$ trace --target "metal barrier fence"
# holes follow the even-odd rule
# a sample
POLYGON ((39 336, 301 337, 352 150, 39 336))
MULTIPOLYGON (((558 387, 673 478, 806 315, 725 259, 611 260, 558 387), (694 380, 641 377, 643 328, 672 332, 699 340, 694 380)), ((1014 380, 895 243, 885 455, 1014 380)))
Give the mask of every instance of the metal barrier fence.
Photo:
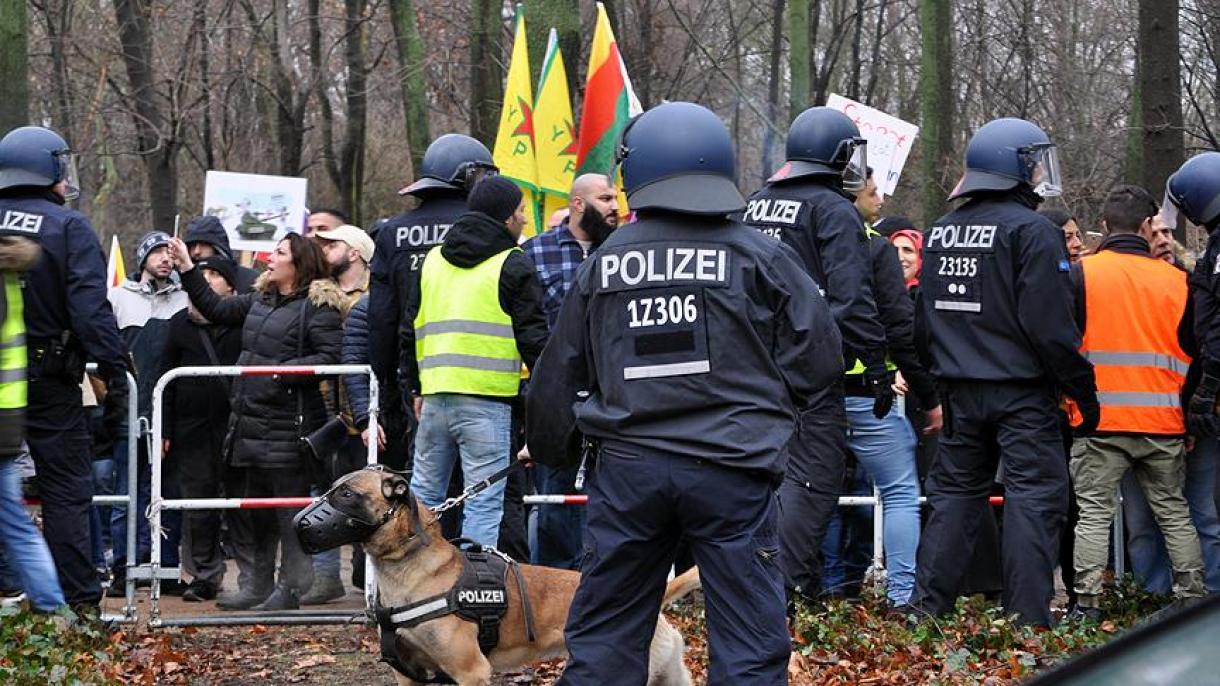
MULTIPOLYGON (((137 618, 135 599, 135 587, 137 578, 133 573, 137 563, 138 487, 138 442, 142 432, 147 431, 147 424, 138 417, 138 388, 134 375, 127 371, 125 375, 128 390, 127 407, 127 495, 93 495, 92 502, 94 506, 103 505, 114 507, 123 507, 127 509, 125 538, 127 574, 125 578, 124 603, 121 615, 103 614, 102 620, 118 622, 135 622, 137 618)), ((86 372, 97 373, 97 363, 89 363, 86 368, 86 372)), ((101 526, 109 526, 109 522, 103 522, 101 526)))
MULTIPOLYGON (((885 577, 883 533, 884 529, 884 506, 879 492, 874 484, 872 496, 839 496, 838 503, 839 507, 860 506, 870 506, 874 508, 873 529, 873 551, 871 571, 874 579, 880 582, 885 577)), ((1122 577, 1125 572, 1125 534, 1123 520, 1123 499, 1120 490, 1116 495, 1116 509, 1113 524, 1112 542, 1113 556, 1112 563, 1117 577, 1122 577)), ((581 494, 560 494, 558 495, 528 495, 523 498, 524 505, 587 505, 588 496, 581 494)), ((995 506, 1004 505, 1004 496, 989 496, 989 505, 995 506)), ((928 498, 921 496, 919 500, 920 504, 925 504, 928 498)))
MULTIPOLYGON (((163 510, 253 509, 272 508, 302 508, 314 500, 308 497, 286 498, 245 498, 167 499, 162 498, 162 441, 164 417, 163 399, 165 390, 169 383, 184 377, 257 376, 322 376, 367 375, 369 379, 369 427, 378 427, 379 396, 377 379, 369 365, 320 365, 316 366, 215 366, 180 367, 166 372, 157 382, 153 390, 151 444, 149 452, 152 470, 151 487, 152 491, 148 513, 152 547, 149 574, 151 585, 149 627, 260 624, 344 624, 368 621, 376 600, 376 583, 371 563, 366 556, 365 569, 365 611, 357 613, 347 610, 306 610, 271 612, 228 613, 220 615, 161 617, 160 604, 160 583, 162 579, 179 579, 180 567, 164 568, 160 566, 162 529, 161 518, 163 510)), ((367 462, 374 465, 377 460, 377 440, 369 440, 367 462)))

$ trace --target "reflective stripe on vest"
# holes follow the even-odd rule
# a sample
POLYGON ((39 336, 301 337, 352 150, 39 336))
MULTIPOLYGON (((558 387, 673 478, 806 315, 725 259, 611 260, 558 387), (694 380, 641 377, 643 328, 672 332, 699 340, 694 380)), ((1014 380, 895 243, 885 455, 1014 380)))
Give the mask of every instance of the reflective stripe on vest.
POLYGON ((27 403, 27 355, 23 300, 23 295, 17 275, 13 273, 4 273, 5 318, 0 327, 0 410, 23 409, 27 403))
MULTIPOLYGON (((845 376, 854 376, 863 375, 866 368, 862 360, 857 358, 853 366, 845 372, 845 376)), ((870 223, 865 223, 865 232, 871 241, 873 237, 882 235, 872 227, 870 223)), ((897 366, 887 357, 885 361, 886 367, 891 372, 896 370, 897 366)))
POLYGON ((1185 427, 1180 395, 1190 360, 1178 342, 1177 331, 1186 306, 1187 290, 1186 275, 1166 262, 1149 257, 1104 250, 1082 260, 1086 304, 1086 325, 1081 350, 1094 365, 1101 413, 1098 431, 1167 435, 1183 434, 1185 427))
POLYGON ((503 251, 471 268, 456 267, 444 258, 438 245, 429 252, 422 267, 420 308, 415 320, 416 348, 422 394, 451 393, 504 397, 517 396, 519 387, 521 364, 510 315, 501 308, 499 297, 500 274, 505 261, 515 248, 503 251))

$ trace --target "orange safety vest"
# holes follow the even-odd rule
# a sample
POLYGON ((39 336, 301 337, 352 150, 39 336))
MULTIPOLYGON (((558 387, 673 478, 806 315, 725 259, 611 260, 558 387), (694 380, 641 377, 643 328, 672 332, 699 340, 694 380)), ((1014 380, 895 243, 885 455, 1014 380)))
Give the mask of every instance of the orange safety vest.
MULTIPOLYGON (((1098 431, 1162 435, 1180 435, 1186 432, 1180 396, 1190 361, 1178 342, 1178 327, 1186 307, 1187 293, 1186 274, 1160 259, 1108 250, 1082 258, 1086 306, 1086 321, 1081 350, 1094 365, 1101 415, 1098 431)), ((1080 422, 1079 414, 1072 405, 1073 425, 1080 422)))

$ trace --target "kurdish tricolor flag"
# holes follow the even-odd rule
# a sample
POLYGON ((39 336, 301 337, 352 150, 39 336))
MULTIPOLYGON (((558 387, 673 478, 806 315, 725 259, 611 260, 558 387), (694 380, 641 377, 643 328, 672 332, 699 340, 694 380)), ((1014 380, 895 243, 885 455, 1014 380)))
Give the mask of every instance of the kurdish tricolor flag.
POLYGON ((538 174, 534 145, 533 99, 524 18, 524 7, 518 4, 516 9, 514 39, 506 83, 500 121, 493 152, 493 159, 501 174, 513 181, 523 190, 529 222, 525 232, 526 237, 536 234, 539 226, 537 208, 538 174))
MULTIPOLYGON (((618 137, 630 118, 642 112, 642 108, 633 90, 614 36, 604 5, 600 1, 597 5, 597 19, 592 43, 587 76, 585 96, 578 138, 577 169, 576 174, 593 173, 610 174, 612 170, 618 137)), ((620 193, 620 211, 626 212, 626 204, 620 193)))
POLYGON ((576 138, 566 72, 562 54, 559 50, 556 28, 550 31, 534 109, 535 145, 539 187, 543 195, 543 220, 548 219, 555 210, 566 206, 576 167, 576 138))
POLYGON ((126 271, 118 236, 113 234, 108 261, 107 272, 107 287, 110 288, 122 285, 126 277, 126 271))

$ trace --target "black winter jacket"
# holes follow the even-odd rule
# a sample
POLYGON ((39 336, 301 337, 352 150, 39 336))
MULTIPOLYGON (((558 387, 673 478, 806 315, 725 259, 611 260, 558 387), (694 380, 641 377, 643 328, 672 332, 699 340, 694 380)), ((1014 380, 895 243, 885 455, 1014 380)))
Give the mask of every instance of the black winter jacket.
MULTIPOLYGON (((163 405, 165 409, 164 436, 173 443, 185 445, 207 442, 217 426, 223 427, 228 421, 230 410, 229 398, 230 378, 182 378, 167 385, 163 405)), ((241 330, 237 327, 192 321, 188 309, 183 309, 169 319, 167 340, 161 358, 162 366, 157 378, 175 367, 190 366, 235 365, 241 351, 241 330), (207 337, 216 356, 214 363, 203 341, 203 336, 207 337)))
MULTIPOLYGON (((183 241, 187 243, 208 243, 224 258, 235 261, 230 245, 228 235, 223 225, 216 216, 204 215, 193 220, 188 224, 183 241)), ((239 264, 236 267, 236 282, 234 286, 239 294, 250 293, 253 289, 259 272, 239 264)))
MULTIPOLYGON (((238 365, 296 365, 305 366, 335 364, 339 359, 342 333, 341 314, 344 296, 332 279, 320 279, 288 296, 282 296, 260 276, 252 293, 222 298, 210 289, 198 269, 182 273, 183 284, 197 309, 210 320, 219 324, 242 325, 242 342, 238 365)), ((232 411, 226 443, 228 464, 235 467, 279 468, 299 469, 305 467, 299 448, 299 439, 321 426, 327 419, 316 377, 243 376, 235 378, 231 398, 232 411)))
MULTIPOLYGON (((498 290, 500 307, 510 316, 518 351, 525 365, 532 369, 546 343, 549 334, 546 319, 542 309, 542 289, 537 279, 534 264, 523 251, 515 251, 504 261, 501 271, 498 290)), ((441 255, 456 267, 471 268, 504 251, 518 245, 503 224, 480 212, 467 212, 457 219, 446 236, 441 248, 441 255)), ((420 388, 418 362, 414 357, 415 341, 413 322, 420 305, 420 292, 417 288, 410 296, 406 310, 407 316, 400 330, 406 381, 411 391, 418 393, 420 388)))

